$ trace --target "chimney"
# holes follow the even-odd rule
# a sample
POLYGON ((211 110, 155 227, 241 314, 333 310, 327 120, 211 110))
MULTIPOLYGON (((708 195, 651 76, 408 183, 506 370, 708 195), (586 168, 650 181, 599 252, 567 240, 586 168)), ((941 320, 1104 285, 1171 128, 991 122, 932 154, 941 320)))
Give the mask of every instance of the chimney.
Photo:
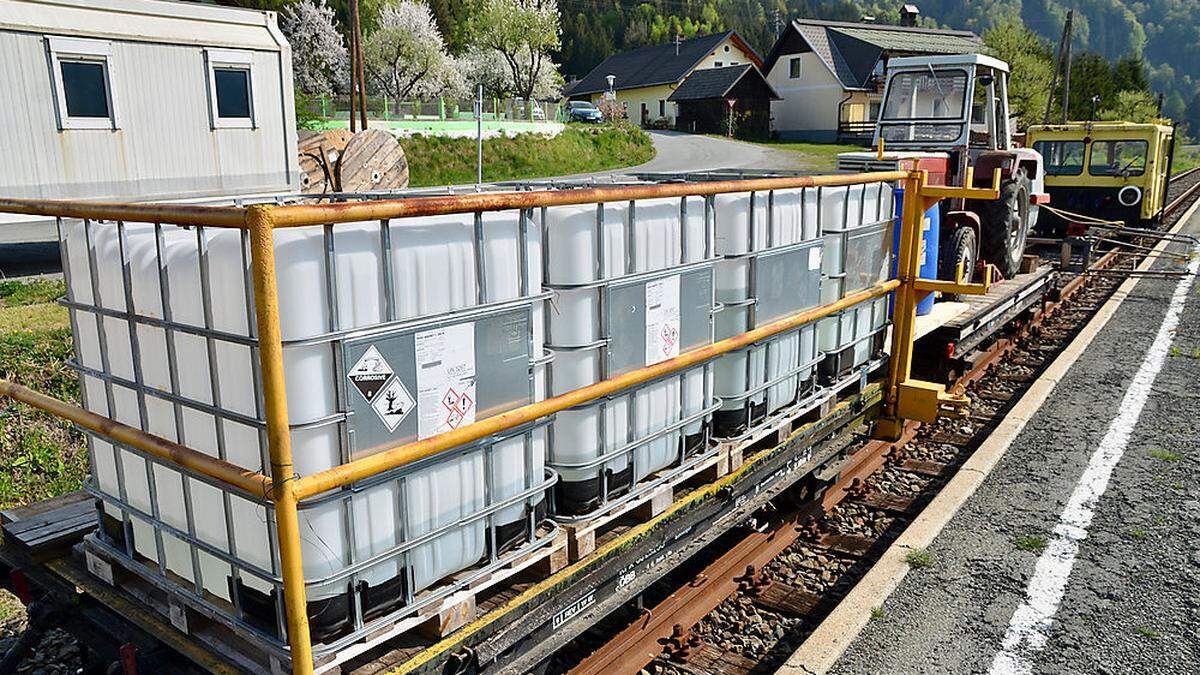
POLYGON ((900 14, 900 25, 906 27, 916 27, 920 12, 919 8, 914 4, 904 4, 901 9, 900 14))

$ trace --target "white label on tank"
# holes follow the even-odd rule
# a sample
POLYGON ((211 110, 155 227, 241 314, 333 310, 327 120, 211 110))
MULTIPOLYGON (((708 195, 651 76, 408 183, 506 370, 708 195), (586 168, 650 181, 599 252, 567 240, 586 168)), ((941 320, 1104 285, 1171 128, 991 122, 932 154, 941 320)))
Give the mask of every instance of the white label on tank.
POLYGON ((415 402, 411 394, 400 378, 396 377, 389 381, 387 385, 379 392, 372 404, 373 409, 390 432, 394 432, 399 425, 411 412, 415 406, 415 402))
POLYGON ((822 262, 822 253, 823 249, 820 247, 815 247, 808 250, 808 269, 811 271, 820 269, 822 262))
POLYGON ((645 318, 646 323, 645 360, 646 365, 652 365, 679 355, 680 329, 680 278, 678 274, 646 283, 645 300, 646 305, 645 318))
POLYGON ((394 371, 384 359, 375 346, 371 344, 349 372, 348 377, 353 385, 368 402, 372 402, 388 382, 394 371))
POLYGON ((111 585, 114 584, 113 570, 112 566, 108 562, 101 559, 90 551, 85 551, 86 567, 90 573, 111 585))
POLYGON ((475 422, 476 402, 474 323, 465 323, 417 333, 415 339, 418 399, 418 437, 422 439, 475 422))

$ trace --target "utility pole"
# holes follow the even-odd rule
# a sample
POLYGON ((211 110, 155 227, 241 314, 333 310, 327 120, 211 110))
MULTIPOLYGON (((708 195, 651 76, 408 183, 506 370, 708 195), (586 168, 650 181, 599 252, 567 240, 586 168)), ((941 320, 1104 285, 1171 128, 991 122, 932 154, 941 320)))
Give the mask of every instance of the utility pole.
POLYGON ((356 64, 352 77, 356 79, 358 91, 358 104, 362 129, 366 130, 368 125, 367 118, 365 87, 365 66, 363 60, 362 38, 358 0, 350 0, 351 28, 353 36, 352 41, 352 48, 355 54, 352 64, 356 64))
POLYGON ((1043 119, 1043 124, 1049 124, 1053 104, 1058 90, 1059 79, 1061 74, 1063 83, 1062 104, 1062 122, 1067 122, 1069 99, 1072 27, 1073 21, 1073 9, 1068 11, 1057 52, 1058 56, 1043 119))
POLYGON ((350 12, 348 31, 349 43, 349 64, 350 68, 349 89, 349 130, 352 134, 356 131, 357 115, 356 108, 357 104, 356 89, 358 84, 357 71, 357 64, 356 33, 353 27, 354 21, 354 8, 352 5, 350 12))
POLYGON ((477 90, 477 100, 475 104, 475 109, 477 125, 477 185, 482 185, 483 169, 483 130, 482 126, 483 114, 483 97, 484 91, 483 84, 479 83, 477 90))

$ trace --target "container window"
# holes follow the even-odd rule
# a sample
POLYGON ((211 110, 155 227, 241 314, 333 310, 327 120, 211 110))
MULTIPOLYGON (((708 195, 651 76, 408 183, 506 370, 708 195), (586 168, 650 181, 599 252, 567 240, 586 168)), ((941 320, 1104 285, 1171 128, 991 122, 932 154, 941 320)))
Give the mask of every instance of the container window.
POLYGON ((1089 165, 1089 174, 1095 176, 1141 176, 1145 171, 1148 149, 1148 142, 1140 140, 1115 140, 1113 141, 1094 141, 1091 145, 1089 165))
POLYGON ((803 69, 803 61, 802 57, 794 57, 789 60, 789 79, 799 79, 802 77, 803 69))
POLYGON ((110 49, 109 42, 72 38, 46 37, 47 41, 57 114, 60 130, 77 129, 117 129, 117 122, 109 58, 110 49))
POLYGON ((1082 141, 1036 141, 1032 147, 1044 157, 1046 174, 1050 176, 1076 176, 1082 173, 1084 161, 1084 145, 1082 141))
POLYGON ((209 95, 213 128, 255 128, 255 114, 252 57, 250 53, 226 50, 206 50, 206 57, 208 64, 209 95))
POLYGON ((250 118, 251 114, 250 103, 250 90, 249 71, 244 69, 226 68, 214 68, 214 75, 218 113, 219 118, 250 118))
POLYGON ((61 75, 67 112, 69 117, 98 118, 110 118, 107 92, 108 88, 104 61, 83 61, 65 60, 60 62, 61 75))

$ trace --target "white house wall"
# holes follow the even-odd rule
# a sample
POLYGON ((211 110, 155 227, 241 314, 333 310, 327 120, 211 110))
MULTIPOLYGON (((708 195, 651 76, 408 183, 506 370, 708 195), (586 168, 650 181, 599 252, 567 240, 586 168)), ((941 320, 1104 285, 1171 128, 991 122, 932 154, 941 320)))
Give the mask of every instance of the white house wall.
POLYGON ((0 191, 8 196, 54 198, 117 198, 141 200, 158 197, 180 198, 289 189, 296 182, 294 112, 291 107, 290 66, 285 70, 281 52, 253 52, 252 81, 253 103, 257 129, 212 129, 204 48, 147 42, 112 41, 109 69, 119 129, 58 129, 45 37, 34 33, 0 32, 0 90, 7 101, 0 109, 5 161, 0 164, 0 191))
POLYGON ((773 127, 783 139, 829 142, 836 142, 839 114, 839 104, 848 94, 815 52, 806 52, 799 54, 786 54, 779 57, 767 75, 768 82, 782 99, 772 102, 773 127), (803 59, 801 78, 790 79, 790 60, 797 57, 803 59))

